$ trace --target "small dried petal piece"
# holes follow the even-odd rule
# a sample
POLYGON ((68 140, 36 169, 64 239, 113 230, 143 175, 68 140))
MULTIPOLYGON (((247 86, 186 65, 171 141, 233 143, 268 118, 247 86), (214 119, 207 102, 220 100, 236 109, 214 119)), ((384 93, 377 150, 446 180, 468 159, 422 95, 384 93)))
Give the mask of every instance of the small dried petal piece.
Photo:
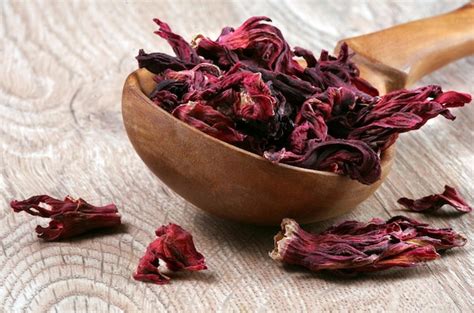
POLYGON ((136 271, 133 276, 135 280, 150 282, 158 284, 165 284, 169 282, 170 278, 159 271, 159 260, 164 261, 168 269, 172 271, 178 271, 182 270, 195 271, 203 270, 207 269, 204 256, 197 251, 194 245, 192 235, 179 226, 171 223, 169 225, 158 228, 155 233, 158 237, 148 246, 144 256, 140 260, 136 271))
POLYGON ((319 234, 314 234, 304 231, 293 219, 283 219, 281 226, 282 230, 275 237, 275 248, 269 255, 274 259, 289 264, 301 265, 313 271, 329 270, 347 273, 370 272, 384 270, 394 267, 409 267, 414 266, 421 262, 433 260, 439 257, 437 251, 441 251, 455 247, 463 246, 466 242, 466 238, 448 228, 440 229, 432 228, 428 225, 402 216, 392 218, 385 222, 380 219, 374 219, 367 223, 352 221, 347 221, 332 227, 319 234))
POLYGON ((113 227, 121 224, 121 217, 114 203, 100 207, 91 205, 81 198, 75 199, 67 195, 64 200, 56 199, 46 195, 38 195, 22 201, 15 200, 11 201, 10 205, 15 212, 19 212, 24 211, 32 215, 39 216, 52 219, 47 227, 37 226, 36 230, 38 237, 48 241, 53 241, 76 236, 87 232, 94 229, 113 227))
POLYGON ((419 212, 432 211, 437 210, 446 204, 450 205, 460 212, 467 213, 471 212, 472 208, 466 201, 458 192, 455 188, 446 185, 443 193, 430 195, 416 200, 403 197, 403 198, 398 199, 398 203, 413 211, 419 212))

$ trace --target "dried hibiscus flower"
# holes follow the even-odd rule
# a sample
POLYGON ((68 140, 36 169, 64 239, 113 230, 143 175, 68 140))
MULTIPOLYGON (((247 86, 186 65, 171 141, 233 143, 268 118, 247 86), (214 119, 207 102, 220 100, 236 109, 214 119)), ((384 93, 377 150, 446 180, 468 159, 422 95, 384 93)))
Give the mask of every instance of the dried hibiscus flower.
POLYGON ((323 50, 318 59, 311 51, 299 47, 291 48, 278 28, 272 25, 270 18, 258 16, 250 18, 237 28, 225 27, 218 38, 214 40, 202 35, 196 36, 192 43, 188 43, 165 23, 156 19, 159 29, 156 33, 168 41, 176 56, 171 56, 161 53, 146 53, 141 49, 137 58, 139 67, 143 67, 156 74, 155 80, 157 84, 150 97, 156 105, 171 113, 177 118, 209 135, 265 157, 271 161, 302 167, 327 171, 347 176, 364 184, 372 184, 380 178, 380 159, 383 152, 395 142, 399 134, 421 128, 429 119, 441 115, 453 121, 449 108, 460 107, 472 100, 470 95, 451 91, 443 92, 439 86, 428 86, 410 90, 399 90, 380 97, 378 90, 361 78, 359 69, 351 60, 352 56, 347 45, 343 43, 336 57, 323 50))
POLYGON ((464 213, 468 213, 472 211, 472 208, 466 201, 458 192, 455 188, 446 185, 443 193, 430 195, 416 200, 410 199, 405 197, 398 199, 398 203, 413 211, 419 212, 432 211, 438 210, 440 208, 444 205, 449 205, 453 207, 460 212, 464 213))
POLYGON ((455 247, 463 246, 466 242, 466 238, 449 228, 438 229, 429 227, 429 225, 401 216, 396 216, 385 222, 380 219, 374 219, 367 223, 352 221, 347 221, 335 226, 331 227, 319 234, 306 233, 293 219, 284 219, 281 225, 282 231, 275 236, 275 248, 269 255, 274 259, 289 264, 301 265, 313 271, 327 270, 347 273, 370 272, 384 270, 395 267, 409 267, 414 266, 421 262, 433 260, 439 257, 438 252, 455 247))
POLYGON ((140 260, 136 271, 133 276, 135 280, 150 282, 158 284, 165 284, 169 282, 170 278, 159 271, 160 259, 164 262, 169 270, 174 271, 186 270, 191 271, 197 271, 207 269, 204 256, 197 251, 194 245, 192 235, 179 226, 171 223, 169 225, 163 226, 157 229, 155 233, 158 238, 149 244, 144 255, 140 260))
POLYGON ((398 134, 412 130, 418 129, 425 124, 428 120, 437 116, 441 115, 450 120, 456 119, 450 112, 448 108, 462 106, 471 100, 470 96, 466 94, 453 92, 443 92, 439 86, 430 85, 412 90, 400 90, 392 92, 380 98, 371 109, 359 113, 356 121, 352 126, 353 129, 349 132, 348 138, 362 140, 370 145, 375 149, 379 149, 384 150, 394 143, 398 134))
POLYGON ((121 224, 121 217, 114 203, 100 207, 91 205, 81 198, 75 199, 69 196, 65 197, 63 201, 46 195, 38 195, 22 201, 13 200, 10 204, 15 213, 23 211, 33 215, 52 219, 49 223, 48 227, 37 226, 36 230, 38 237, 48 241, 53 241, 76 236, 87 232, 91 230, 113 227, 117 226, 121 224))
POLYGON ((195 39, 197 53, 205 58, 213 61, 213 63, 224 69, 240 61, 244 64, 255 66, 274 71, 290 74, 302 73, 303 69, 294 58, 293 60, 294 55, 279 29, 272 25, 264 22, 271 22, 270 18, 262 16, 258 16, 250 18, 236 29, 225 28, 217 40, 213 41, 201 35, 195 39))
POLYGON ((266 152, 265 157, 270 160, 276 162, 284 161, 285 163, 305 168, 309 168, 319 170, 324 170, 348 176, 361 182, 367 184, 373 183, 380 178, 381 170, 379 159, 377 155, 368 145, 361 141, 354 140, 333 139, 320 142, 313 140, 308 143, 309 146, 306 153, 302 155, 295 154, 284 149, 274 153, 266 152))
POLYGON ((209 106, 204 105, 199 102, 191 102, 180 105, 173 110, 172 114, 179 119, 212 136, 224 141, 231 143, 244 141, 245 135, 235 130, 235 126, 233 121, 218 111, 209 106))

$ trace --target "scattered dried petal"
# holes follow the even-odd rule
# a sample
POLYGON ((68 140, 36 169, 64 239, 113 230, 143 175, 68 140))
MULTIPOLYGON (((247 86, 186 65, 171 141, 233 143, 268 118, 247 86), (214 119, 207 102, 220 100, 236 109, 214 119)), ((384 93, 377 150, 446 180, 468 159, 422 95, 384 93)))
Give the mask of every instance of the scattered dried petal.
POLYGON ((113 227, 121 224, 121 217, 115 205, 111 204, 105 206, 99 207, 91 205, 81 198, 75 199, 68 196, 63 200, 59 200, 46 195, 38 195, 22 201, 13 200, 10 204, 15 213, 23 211, 32 215, 43 217, 51 219, 48 227, 37 226, 36 230, 38 237, 48 241, 59 240, 72 237, 86 233, 91 230, 113 227))
POLYGON ((467 213, 471 212, 472 208, 466 201, 458 192, 455 188, 445 185, 444 193, 430 195, 416 200, 403 197, 403 198, 398 199, 398 203, 413 211, 420 212, 424 212, 433 211, 437 210, 446 204, 451 206, 460 212, 467 213))
POLYGON ((194 245, 192 235, 179 226, 171 223, 169 225, 163 226, 157 229, 155 233, 158 238, 149 244, 144 256, 140 260, 136 271, 132 277, 137 280, 156 283, 157 284, 165 284, 169 282, 170 278, 160 272, 158 268, 160 259, 164 262, 169 270, 174 271, 186 270, 189 271, 197 271, 207 269, 204 256, 197 251, 194 245))
POLYGON ((392 218, 385 222, 380 219, 374 219, 367 223, 352 221, 347 221, 335 226, 331 227, 319 234, 312 234, 305 231, 292 219, 283 219, 281 226, 282 230, 275 237, 275 248, 269 255, 274 259, 289 264, 301 265, 313 271, 328 270, 347 273, 370 272, 384 270, 394 267, 410 267, 422 262, 433 260, 439 257, 438 251, 463 246, 466 242, 466 238, 449 228, 441 229, 432 228, 428 225, 402 216, 392 218))

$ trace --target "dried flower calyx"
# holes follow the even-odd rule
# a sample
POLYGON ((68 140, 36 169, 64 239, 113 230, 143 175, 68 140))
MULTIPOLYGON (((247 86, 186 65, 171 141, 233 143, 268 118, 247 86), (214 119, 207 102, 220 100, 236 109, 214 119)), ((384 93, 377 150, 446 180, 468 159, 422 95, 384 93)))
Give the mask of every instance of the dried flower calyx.
POLYGON ((420 212, 428 212, 437 210, 444 205, 449 205, 453 207, 460 212, 464 213, 468 213, 472 211, 472 208, 466 201, 459 193, 455 188, 446 185, 443 193, 430 195, 416 200, 403 197, 398 200, 398 203, 413 211, 420 212))
POLYGON ((75 199, 67 195, 63 200, 56 199, 46 195, 38 195, 22 201, 13 200, 10 205, 15 212, 19 212, 23 211, 33 215, 52 219, 49 223, 48 227, 37 226, 36 230, 38 237, 48 241, 53 241, 76 236, 87 232, 91 230, 113 227, 121 224, 121 217, 114 203, 100 207, 91 205, 81 198, 75 199))
POLYGON ((433 229, 427 224, 402 216, 396 216, 385 222, 380 219, 374 219, 367 223, 352 221, 347 221, 332 227, 319 234, 314 234, 304 231, 293 219, 284 219, 281 225, 282 231, 275 236, 275 248, 269 255, 274 259, 289 264, 301 265, 313 271, 327 270, 348 273, 370 272, 384 270, 395 267, 409 267, 414 266, 421 262, 433 260, 439 257, 438 252, 455 247, 463 246, 466 242, 466 238, 449 228, 433 229))
POLYGON ((410 90, 399 90, 380 97, 377 89, 361 78, 357 67, 352 61, 348 46, 343 44, 337 57, 323 50, 318 59, 312 52, 302 48, 291 48, 278 28, 270 24, 271 20, 266 17, 258 16, 250 18, 237 28, 225 27, 216 41, 199 34, 191 44, 173 32, 165 22, 155 19, 159 29, 156 33, 170 44, 176 56, 170 56, 163 53, 146 54, 142 49, 137 57, 138 65, 155 73, 156 89, 149 95, 155 104, 172 114, 177 118, 209 135, 265 157, 273 162, 279 162, 301 167, 332 172, 355 179, 365 184, 372 184, 380 178, 380 158, 383 152, 395 142, 399 134, 420 128, 430 119, 440 115, 453 121, 449 108, 460 107, 472 100, 470 95, 451 91, 443 92, 439 86, 428 86, 410 90), (303 58, 307 66, 300 65, 296 58, 303 58))
POLYGON ((195 249, 192 235, 179 226, 171 223, 169 225, 163 226, 157 229, 155 233, 158 238, 149 244, 144 255, 140 260, 136 271, 133 276, 136 280, 155 283, 156 284, 165 284, 169 282, 170 278, 159 271, 160 259, 165 263, 168 270, 173 271, 187 270, 188 271, 198 271, 207 269, 204 256, 195 249))

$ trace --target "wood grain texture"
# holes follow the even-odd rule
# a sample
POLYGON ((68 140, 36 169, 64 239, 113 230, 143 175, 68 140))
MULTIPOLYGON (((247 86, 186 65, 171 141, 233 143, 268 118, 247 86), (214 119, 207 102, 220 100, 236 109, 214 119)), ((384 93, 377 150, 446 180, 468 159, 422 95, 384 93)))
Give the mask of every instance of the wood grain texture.
MULTIPOLYGON (((199 31, 215 37, 223 25, 237 25, 251 15, 270 15, 292 44, 316 50, 334 47, 338 39, 370 32, 399 23, 445 12, 462 5, 464 1, 254 1, 170 1, 149 3, 100 1, 88 2, 67 2, 1 1, 0 134, 0 310, 6 312, 217 312, 392 311, 468 312, 474 305, 473 284, 474 252, 472 243, 448 253, 442 259, 416 268, 346 279, 310 273, 296 268, 284 269, 268 257, 276 229, 243 225, 219 220, 197 210, 176 195, 152 175, 133 150, 122 125, 120 106, 122 84, 126 76, 137 67, 134 58, 138 49, 170 51, 166 44, 152 33, 155 27, 150 19, 157 16, 169 22, 173 29, 189 38, 199 31), (115 202, 123 215, 126 231, 53 244, 39 241, 33 231, 39 220, 23 214, 13 214, 8 205, 9 200, 44 193, 59 196, 80 196, 93 203, 115 202), (210 271, 180 275, 167 286, 157 286, 133 281, 131 275, 146 246, 153 238, 153 231, 160 225, 169 222, 178 223, 193 233, 198 249, 206 255, 210 271)), ((440 191, 445 183, 457 186, 470 203, 474 203, 474 130, 474 110, 472 106, 455 112, 457 119, 453 122, 438 118, 419 131, 401 136, 395 165, 387 180, 374 196, 347 215, 308 227, 316 231, 347 218, 366 220, 376 216, 384 218, 403 213, 395 201, 399 196, 417 197, 440 191)), ((474 57, 468 57, 426 77, 419 84, 440 83, 444 88, 474 93, 474 57)), ((451 226, 463 232, 472 242, 474 225, 472 215, 459 216, 443 209, 437 216, 407 215, 425 220, 438 227, 451 226)))

